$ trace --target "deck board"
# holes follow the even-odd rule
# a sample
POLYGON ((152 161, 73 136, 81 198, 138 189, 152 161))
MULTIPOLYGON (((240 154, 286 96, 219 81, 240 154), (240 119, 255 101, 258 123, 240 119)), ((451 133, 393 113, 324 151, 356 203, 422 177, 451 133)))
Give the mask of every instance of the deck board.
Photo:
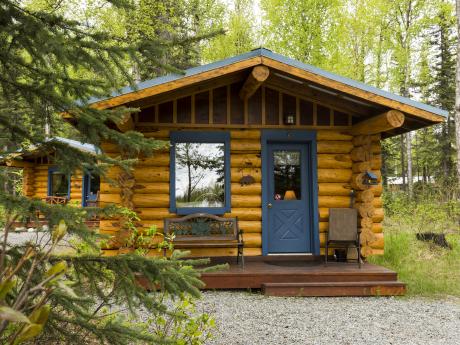
MULTIPOLYGON (((396 295, 403 294, 405 286, 397 280, 397 273, 384 267, 366 263, 360 269, 356 263, 347 263, 331 262, 325 265, 323 261, 299 258, 294 259, 282 258, 259 258, 246 261, 244 268, 234 262, 232 258, 227 258, 229 265, 228 269, 214 272, 202 273, 202 280, 206 283, 205 289, 263 289, 265 284, 284 284, 291 287, 289 295, 296 295, 292 291, 292 287, 299 283, 298 290, 303 289, 301 284, 315 286, 315 292, 319 297, 320 286, 334 285, 339 292, 341 282, 344 290, 339 295, 347 295, 347 286, 351 296, 356 294, 357 288, 364 286, 368 283, 385 287, 385 283, 390 287, 399 286, 399 290, 390 289, 387 291, 395 291, 396 295)), ((212 260, 212 264, 224 263, 226 259, 221 258, 212 260)), ((362 295, 366 295, 363 291, 362 295)))

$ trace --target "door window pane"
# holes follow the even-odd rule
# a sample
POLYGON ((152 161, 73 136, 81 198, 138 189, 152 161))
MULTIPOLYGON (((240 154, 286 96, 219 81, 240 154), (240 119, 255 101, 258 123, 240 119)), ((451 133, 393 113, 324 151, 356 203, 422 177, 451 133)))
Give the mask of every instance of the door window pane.
POLYGON ((189 207, 225 207, 225 155, 224 151, 225 147, 225 143, 198 143, 189 142, 185 143, 175 143, 175 184, 176 207, 180 208, 189 207))
POLYGON ((274 173, 273 171, 274 179, 274 200, 301 200, 301 158, 300 151, 288 151, 283 150, 283 151, 273 151, 274 173))

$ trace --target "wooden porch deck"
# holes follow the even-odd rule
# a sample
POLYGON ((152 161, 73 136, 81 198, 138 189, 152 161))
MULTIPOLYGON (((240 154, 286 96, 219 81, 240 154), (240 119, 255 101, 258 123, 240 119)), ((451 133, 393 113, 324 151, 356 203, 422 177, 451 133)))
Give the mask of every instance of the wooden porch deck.
POLYGON ((217 264, 227 262, 230 266, 228 270, 206 273, 201 276, 206 285, 204 289, 261 289, 266 295, 277 296, 380 296, 405 295, 405 284, 397 280, 397 273, 383 267, 366 263, 360 269, 356 263, 349 263, 331 262, 326 266, 320 257, 276 256, 267 257, 247 257, 244 269, 235 262, 234 258, 212 258, 212 264, 217 264))

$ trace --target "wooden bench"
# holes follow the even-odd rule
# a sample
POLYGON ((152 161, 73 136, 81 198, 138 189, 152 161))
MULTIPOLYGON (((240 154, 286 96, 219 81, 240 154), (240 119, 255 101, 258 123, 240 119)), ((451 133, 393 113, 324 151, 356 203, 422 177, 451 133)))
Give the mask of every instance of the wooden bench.
MULTIPOLYGON (((239 227, 237 218, 225 218, 203 213, 197 213, 185 216, 181 218, 166 218, 164 221, 164 232, 166 236, 174 234, 173 242, 174 248, 181 249, 206 248, 237 248, 237 264, 241 255, 241 264, 244 269, 244 262, 242 232, 239 227)), ((163 253, 166 255, 166 248, 163 253)))

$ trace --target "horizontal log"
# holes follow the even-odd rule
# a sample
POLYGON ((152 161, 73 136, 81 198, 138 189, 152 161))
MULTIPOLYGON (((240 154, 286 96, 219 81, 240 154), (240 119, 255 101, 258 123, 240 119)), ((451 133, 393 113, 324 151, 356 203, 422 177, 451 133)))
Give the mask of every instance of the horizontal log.
POLYGON ((170 187, 169 183, 165 182, 137 182, 136 180, 136 183, 133 188, 135 194, 153 194, 157 193, 162 194, 169 194, 170 190, 170 187))
POLYGON ((326 221, 320 221, 319 224, 319 231, 320 233, 327 232, 328 230, 329 223, 326 221))
POLYGON ((352 174, 352 173, 351 169, 318 169, 318 182, 334 183, 337 182, 349 182, 351 178, 352 174))
POLYGON ((261 160, 260 155, 254 154, 238 154, 236 153, 231 155, 230 159, 230 163, 231 167, 237 168, 244 167, 251 167, 260 168, 261 166, 261 160))
POLYGON ((261 195, 261 192, 262 188, 260 183, 256 183, 248 185, 242 185, 239 183, 232 183, 231 186, 231 194, 232 196, 237 195, 261 195))
POLYGON ((261 169, 259 168, 231 168, 231 182, 234 183, 239 183, 242 177, 247 176, 252 176, 256 182, 260 183, 261 181, 261 169))
POLYGON ((70 198, 75 200, 77 199, 81 200, 82 198, 82 192, 81 190, 79 191, 74 191, 70 193, 70 198))
POLYGON ((165 207, 163 208, 169 207, 170 199, 170 198, 169 194, 160 194, 157 193, 153 194, 134 194, 133 197, 133 202, 136 207, 165 207))
POLYGON ((332 154, 332 153, 336 154, 345 153, 350 153, 353 148, 351 141, 320 141, 318 142, 317 143, 317 153, 328 153, 332 154))
POLYGON ((169 168, 165 167, 139 167, 134 170, 133 174, 136 181, 136 183, 151 182, 169 182, 169 168))
POLYGON ((347 183, 319 183, 318 186, 318 195, 321 196, 349 196, 351 192, 351 188, 349 184, 347 183))
MULTIPOLYGON (((196 257, 202 258, 215 257, 215 256, 220 257, 226 256, 231 257, 236 257, 238 251, 234 248, 193 248, 191 249, 180 249, 183 251, 187 251, 190 253, 187 257, 193 258, 196 257)), ((244 248, 244 257, 255 256, 261 256, 261 248, 259 247, 257 248, 244 248)), ((153 257, 159 257, 163 256, 163 252, 156 249, 150 249, 146 254, 146 256, 153 257)), ((107 254, 110 255, 117 255, 122 254, 122 251, 126 251, 126 249, 119 248, 121 249, 117 250, 118 254, 107 254)), ((167 250, 167 257, 171 256, 171 252, 167 250)))
POLYGON ((351 141, 353 137, 349 134, 342 131, 334 130, 317 130, 317 141, 351 141))
POLYGON ((144 137, 149 138, 151 138, 163 140, 168 140, 170 135, 170 130, 166 129, 161 129, 161 130, 145 132, 143 132, 144 137))
POLYGON ((380 133, 397 128, 402 126, 404 122, 404 114, 397 110, 389 110, 389 111, 365 120, 353 125, 351 132, 354 135, 367 135, 380 133))
POLYGON ((121 198, 120 194, 112 194, 106 193, 100 195, 100 202, 102 205, 113 204, 120 204, 121 202, 121 198))
POLYGON ((243 237, 244 245, 245 248, 260 248, 262 245, 262 238, 261 233, 243 233, 243 237))
POLYGON ((246 208, 261 207, 261 196, 259 195, 232 195, 231 198, 231 203, 232 207, 241 208, 246 208))
POLYGON ((262 219, 261 210, 260 208, 232 208, 231 213, 227 213, 223 216, 226 217, 238 217, 239 220, 260 220, 262 219))
POLYGON ((47 185, 48 181, 48 177, 47 175, 43 176, 36 175, 34 181, 35 185, 39 184, 40 183, 46 183, 47 185))
POLYGON ((170 157, 169 153, 162 152, 160 153, 156 153, 154 154, 150 157, 139 158, 138 162, 136 164, 137 167, 152 166, 156 166, 169 167, 170 163, 170 157))
POLYGON ((230 133, 231 139, 259 140, 260 141, 261 134, 261 130, 246 130, 242 129, 244 130, 231 130, 230 133))
POLYGON ((329 208, 319 208, 319 220, 322 221, 328 221, 329 213, 329 208))
POLYGON ((164 221, 164 219, 160 220, 142 220, 138 222, 135 223, 136 226, 143 229, 148 229, 153 226, 155 226, 158 233, 163 233, 164 221))
POLYGON ((318 199, 318 204, 320 208, 342 208, 349 207, 350 205, 350 198, 347 196, 319 196, 318 199))
MULTIPOLYGON (((236 257, 237 253, 237 249, 233 248, 194 248, 190 250, 190 257, 220 257, 227 256, 236 257)), ((263 254, 261 248, 244 248, 244 257, 253 256, 259 256, 263 254)), ((157 256, 162 254, 155 250, 150 250, 147 255, 157 256)))
POLYGON ((351 168, 352 164, 351 158, 349 154, 318 154, 317 157, 317 162, 318 168, 330 168, 334 169, 343 168, 351 168))
POLYGON ((36 188, 31 188, 33 189, 38 193, 47 193, 48 189, 47 187, 38 187, 36 188))
POLYGON ((239 227, 244 233, 261 233, 262 231, 262 222, 260 221, 240 220, 238 221, 239 227))
POLYGON ((168 208, 136 208, 136 212, 137 212, 140 219, 143 220, 161 220, 165 218, 170 218, 175 217, 178 215, 171 213, 170 213, 168 208))
POLYGON ((99 145, 101 150, 105 153, 120 153, 120 149, 116 144, 105 141, 99 145))
POLYGON ((120 193, 120 189, 118 186, 110 184, 111 183, 105 182, 101 182, 100 185, 100 192, 101 194, 106 193, 115 193, 119 194, 120 193))
POLYGON ((235 152, 233 151, 240 152, 260 152, 261 150, 261 144, 260 140, 231 140, 230 147, 231 152, 235 152))
POLYGON ((374 249, 373 247, 372 251, 372 255, 374 256, 377 256, 384 255, 384 249, 374 249))

